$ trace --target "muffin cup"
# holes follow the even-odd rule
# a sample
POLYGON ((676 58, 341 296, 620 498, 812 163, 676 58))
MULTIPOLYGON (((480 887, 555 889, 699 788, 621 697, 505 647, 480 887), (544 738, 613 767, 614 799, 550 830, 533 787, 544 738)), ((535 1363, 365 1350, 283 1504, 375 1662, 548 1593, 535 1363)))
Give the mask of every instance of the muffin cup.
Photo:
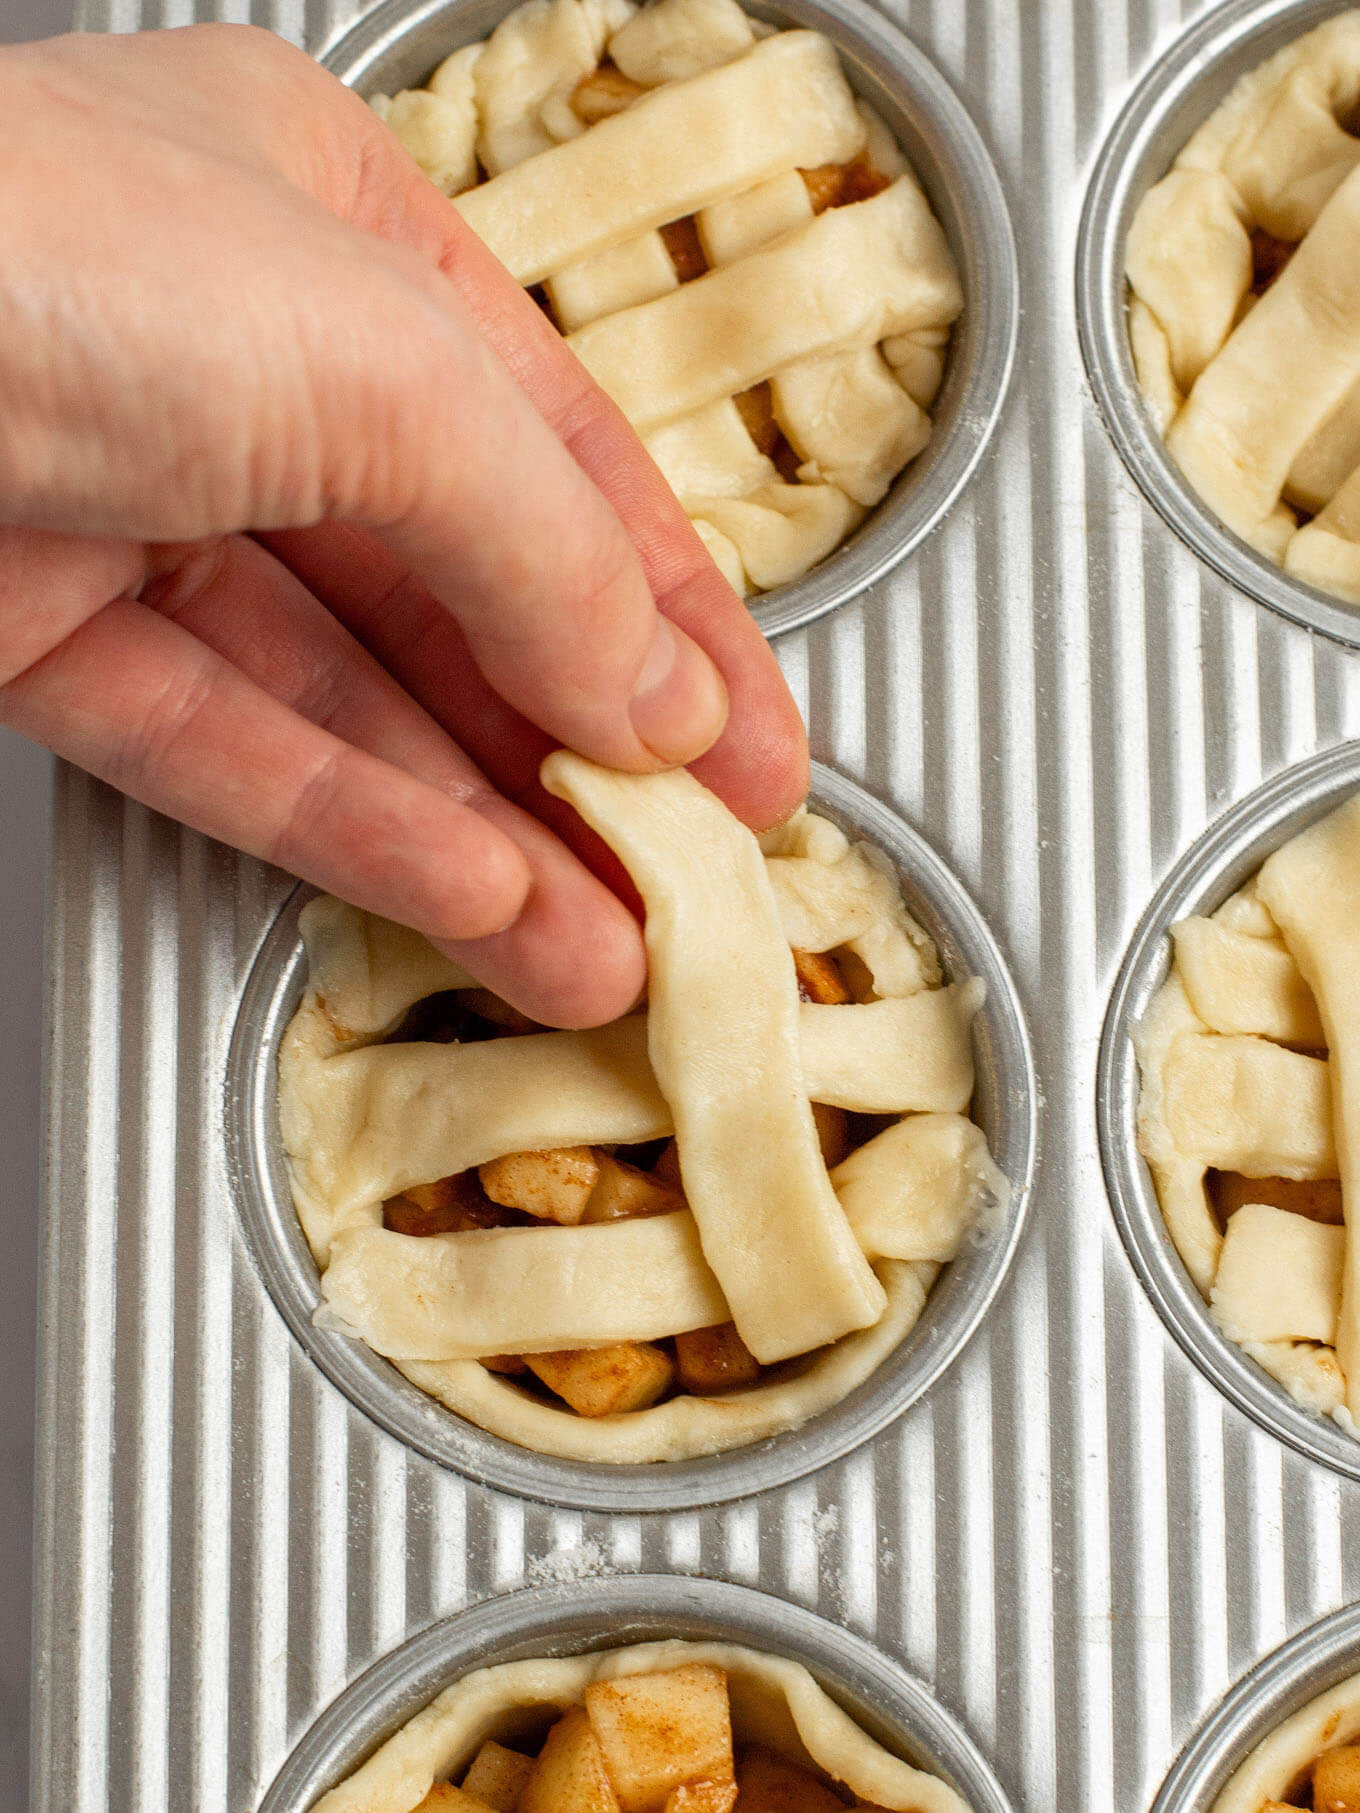
POLYGON ((293 1206, 278 1125, 277 1063, 280 1040, 302 996, 307 970, 296 921, 307 892, 297 890, 263 941, 242 996, 224 1080, 230 1178, 243 1230, 262 1279, 293 1334, 331 1382, 374 1421, 417 1451, 482 1483, 561 1506, 641 1512, 695 1508, 765 1490, 823 1467, 869 1439, 925 1393, 967 1342, 1001 1285, 1021 1233, 1036 1152, 1035 1089, 1029 1039, 1013 983, 988 928, 957 881, 918 835, 859 787, 817 764, 813 777, 812 803, 849 833, 875 843, 899 869, 907 906, 936 941, 948 977, 980 976, 987 996, 973 1028, 976 1116, 1012 1189, 1002 1224, 983 1239, 967 1243, 939 1278, 911 1334, 859 1388, 808 1423, 759 1443, 700 1459, 624 1466, 566 1460, 533 1452, 478 1428, 426 1395, 362 1342, 314 1325, 313 1314, 321 1300, 317 1270, 293 1206))
POLYGON ((1125 251, 1133 215, 1147 191, 1165 175, 1181 149, 1239 79, 1284 46, 1346 7, 1343 0, 1303 0, 1282 6, 1278 0, 1231 0, 1196 23, 1147 71, 1127 101, 1097 159, 1085 202, 1077 240, 1076 299, 1078 332, 1090 388, 1113 444, 1148 501, 1190 549, 1238 590, 1298 624, 1360 647, 1360 609, 1293 577, 1229 530, 1198 496, 1167 451, 1139 388, 1129 340, 1125 251))
MULTIPOLYGON (((752 615, 769 638, 803 626, 864 591, 922 542, 958 497, 984 452, 1001 410, 1013 363, 1018 317, 1018 274, 1014 239, 1000 181, 977 128, 943 77, 906 37, 858 0, 750 0, 747 11, 777 26, 819 29, 836 44, 852 87, 883 116, 903 147, 948 236, 961 275, 966 305, 952 336, 944 383, 932 408, 933 438, 855 535, 802 579, 751 598, 752 615)), ((422 84, 449 51, 486 37, 519 0, 385 0, 322 55, 326 67, 365 96, 422 84)))
POLYGON ((989 1766, 963 1729, 930 1697, 924 1687, 870 1644, 813 1614, 754 1590, 709 1580, 643 1575, 532 1589, 491 1601, 425 1630, 370 1668, 347 1688, 303 1736, 262 1802, 258 1813, 306 1813, 320 1794, 344 1779, 381 1743, 462 1674, 490 1665, 547 1656, 562 1657, 670 1637, 732 1642, 802 1662, 849 1715, 888 1750, 952 1783, 975 1813, 1009 1813, 1009 1804, 989 1766))
POLYGON ((1097 1083, 1097 1117, 1106 1184, 1119 1230, 1138 1274, 1157 1311, 1186 1354, 1227 1397, 1263 1427, 1304 1454, 1350 1477, 1360 1479, 1360 1442, 1331 1419, 1307 1410, 1217 1327, 1167 1232, 1151 1173, 1137 1149, 1136 1120, 1141 1079, 1131 1036, 1171 969, 1170 925, 1189 915, 1210 914, 1253 876, 1267 857, 1310 824, 1337 808, 1360 787, 1360 743, 1348 742, 1275 777, 1211 826, 1168 875, 1141 921, 1119 973, 1103 1029, 1097 1083))
POLYGON ((1253 1669, 1221 1702, 1179 1757, 1152 1804, 1151 1813, 1206 1813, 1245 1757, 1287 1719, 1337 1683, 1360 1671, 1360 1607, 1347 1607, 1303 1630, 1253 1669))

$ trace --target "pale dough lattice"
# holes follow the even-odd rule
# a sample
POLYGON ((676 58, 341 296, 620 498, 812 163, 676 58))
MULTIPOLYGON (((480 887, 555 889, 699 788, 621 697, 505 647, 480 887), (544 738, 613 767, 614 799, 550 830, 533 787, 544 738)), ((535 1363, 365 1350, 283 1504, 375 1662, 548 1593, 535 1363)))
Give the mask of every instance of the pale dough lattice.
POLYGON ((892 1755, 853 1722, 800 1663, 733 1644, 674 1640, 605 1651, 577 1658, 515 1662, 476 1671, 452 1685, 382 1745, 359 1769, 319 1801, 314 1813, 414 1813, 436 1781, 459 1775, 486 1739, 521 1734, 527 1714, 564 1713, 580 1703, 590 1683, 702 1664, 726 1670, 731 1699, 733 1732, 739 1742, 757 1742, 854 1794, 855 1805, 902 1813, 968 1813, 967 1803, 945 1781, 892 1755))
POLYGON ((1138 1134, 1173 1242, 1219 1325, 1309 1408, 1337 1415, 1348 1428, 1360 1410, 1360 1306, 1355 1302, 1357 1204, 1360 1200, 1360 801, 1355 799, 1287 844, 1211 918, 1191 918, 1173 927, 1174 965, 1136 1036, 1142 1079, 1138 1134))
POLYGON ((927 442, 951 326, 964 301, 947 240, 885 123, 854 99, 830 41, 811 31, 769 32, 731 0, 654 0, 640 11, 626 0, 527 0, 486 41, 454 52, 423 89, 375 99, 372 104, 520 283, 537 286, 576 355, 630 418, 724 573, 739 591, 767 590, 800 577, 842 542, 927 442))
POLYGON ((1177 157, 1171 171, 1141 202, 1129 232, 1130 338, 1139 380, 1170 452, 1192 485, 1229 528, 1297 577, 1360 604, 1360 140, 1354 132, 1360 100, 1360 9, 1331 18, 1243 78, 1177 157))
POLYGON ((582 1458, 635 1461, 716 1452, 801 1423, 865 1379, 913 1326, 938 1271, 1006 1186, 967 1112, 974 1084, 969 1025, 982 997, 978 982, 943 984, 933 945, 906 912, 893 874, 825 821, 804 811, 760 844, 688 774, 625 777, 560 751, 544 765, 545 784, 568 799, 623 858, 647 905, 649 1010, 590 1032, 536 1032, 474 1044, 384 1043, 415 1001, 470 982, 421 939, 327 899, 304 911, 310 986, 281 1048, 279 1108, 297 1208, 322 1274, 327 1319, 362 1338, 451 1408, 531 1448, 582 1458), (401 1193, 520 1152, 636 1145, 676 1135, 682 1204, 640 1219, 486 1228, 419 1237, 384 1226, 384 1204, 401 1193), (479 1360, 643 1343, 731 1322, 764 1371, 758 1384, 722 1397, 680 1395, 627 1414, 580 1418, 479 1365, 479 1360), (800 1002, 790 947, 859 965, 862 1000, 837 1006, 800 1002), (893 1120, 827 1171, 810 1102, 893 1120))

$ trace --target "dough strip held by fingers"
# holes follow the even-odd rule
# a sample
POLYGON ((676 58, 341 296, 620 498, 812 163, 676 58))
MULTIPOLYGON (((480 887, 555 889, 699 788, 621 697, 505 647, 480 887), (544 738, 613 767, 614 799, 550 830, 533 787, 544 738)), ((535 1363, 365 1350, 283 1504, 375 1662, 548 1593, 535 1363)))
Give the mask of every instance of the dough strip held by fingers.
POLYGON ((604 769, 569 751, 557 751, 543 764, 543 785, 573 806, 624 862, 647 907, 645 935, 650 967, 649 1054, 657 1081, 674 1114, 682 1177, 704 1248, 746 1346, 765 1365, 808 1351, 877 1321, 886 1299, 842 1212, 822 1161, 801 1061, 797 983, 762 856, 753 839, 693 777, 682 771, 640 778, 604 769))
POLYGON ((1288 843, 1265 863, 1257 887, 1314 995, 1327 1038, 1332 1084, 1332 1106, 1346 1236, 1341 1310, 1336 1351, 1345 1378, 1349 1413, 1360 1423, 1360 798, 1356 798, 1288 843))

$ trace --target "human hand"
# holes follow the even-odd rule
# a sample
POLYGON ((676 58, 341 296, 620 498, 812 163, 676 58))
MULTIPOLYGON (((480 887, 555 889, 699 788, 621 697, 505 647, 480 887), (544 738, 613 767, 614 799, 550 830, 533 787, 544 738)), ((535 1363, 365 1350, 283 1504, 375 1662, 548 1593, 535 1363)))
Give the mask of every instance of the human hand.
POLYGON ((67 38, 0 53, 0 405, 0 718, 153 806, 429 936, 535 1019, 581 1025, 616 1016, 636 999, 646 968, 636 921, 589 867, 591 840, 536 781, 541 756, 560 741, 615 767, 642 772, 685 761, 750 824, 772 824, 802 798, 807 779, 804 731, 773 657, 618 411, 590 382, 552 328, 363 104, 298 51, 252 28, 208 26, 103 40, 67 38))

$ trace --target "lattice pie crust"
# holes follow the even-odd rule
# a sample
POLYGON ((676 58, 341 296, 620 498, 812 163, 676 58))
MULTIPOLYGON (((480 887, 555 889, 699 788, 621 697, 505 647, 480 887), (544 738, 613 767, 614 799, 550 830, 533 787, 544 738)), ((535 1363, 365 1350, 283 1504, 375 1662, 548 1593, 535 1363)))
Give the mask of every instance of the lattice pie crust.
POLYGON ((830 41, 811 31, 770 32, 730 0, 655 0, 640 11, 626 0, 529 0, 508 15, 488 41, 454 52, 422 89, 374 99, 373 106, 514 276, 537 294, 582 362, 630 418, 723 572, 740 592, 765 590, 797 579, 838 546, 927 442, 950 331, 964 298, 944 234, 886 125, 853 97, 830 41))
POLYGON ((311 980, 280 1051, 280 1113, 297 1210, 322 1273, 323 1320, 363 1339, 451 1409, 531 1449, 581 1459, 639 1462, 714 1453, 796 1426, 864 1381, 913 1327, 936 1275, 1006 1187, 967 1111, 974 1085, 970 1031, 982 984, 943 984, 935 947, 904 909, 896 880, 878 855, 805 810, 760 843, 687 773, 625 777, 560 751, 544 764, 544 783, 569 801, 622 857, 647 905, 649 1009, 587 1033, 538 1030, 476 1042, 390 1041, 413 1005, 445 991, 504 1020, 506 1011, 421 938, 325 897, 302 913, 311 980), (566 1355, 579 1372, 583 1349, 638 1384, 611 1414, 545 1399, 566 1355), (435 1232, 399 1230, 431 1186, 474 1190, 477 1213, 435 1232), (698 1330, 714 1330, 728 1371, 701 1390, 687 1384, 698 1330), (672 1133, 670 1172, 637 1170, 672 1133), (527 1188, 518 1154, 551 1153, 527 1188), (833 980, 818 998, 800 998, 800 976, 833 980), (501 1224, 481 1187, 516 1209, 501 1224))
MULTIPOLYGON (((608 1651, 577 1658, 509 1663, 477 1671, 451 1686, 381 1747, 354 1775, 319 1801, 314 1813, 410 1813, 422 1804, 435 1782, 460 1775, 487 1739, 513 1741, 543 1724, 543 1713, 563 1713, 580 1704, 590 1684, 694 1665, 712 1665, 727 1671, 733 1732, 740 1742, 757 1744, 849 1791, 860 1805, 904 1813, 969 1813, 966 1804, 947 1783, 890 1755, 835 1705, 801 1664, 734 1645, 674 1641, 608 1651)), ((667 1805, 703 1807, 680 1791, 667 1805)), ((793 1808, 793 1800, 761 1803, 793 1808)))
POLYGON ((1173 967, 1136 1036, 1142 1075, 1139 1134, 1172 1239, 1218 1324, 1308 1408, 1335 1415, 1351 1431, 1360 1412, 1360 1304, 1356 1294, 1360 1185, 1360 795, 1276 851, 1251 882, 1209 918, 1190 918, 1173 927, 1173 967))
POLYGON ((1179 154, 1168 176, 1147 194, 1134 217, 1127 248, 1131 339, 1139 380, 1171 454, 1201 497, 1237 534, 1301 579, 1360 604, 1360 168, 1360 9, 1327 20, 1242 79, 1179 154))
POLYGON ((1353 1748, 1360 1736, 1360 1675, 1334 1686, 1284 1722, 1251 1752, 1216 1798, 1210 1813, 1288 1813, 1295 1807, 1313 1809, 1313 1813, 1341 1813, 1355 1805, 1360 1783, 1360 1750, 1353 1748))

